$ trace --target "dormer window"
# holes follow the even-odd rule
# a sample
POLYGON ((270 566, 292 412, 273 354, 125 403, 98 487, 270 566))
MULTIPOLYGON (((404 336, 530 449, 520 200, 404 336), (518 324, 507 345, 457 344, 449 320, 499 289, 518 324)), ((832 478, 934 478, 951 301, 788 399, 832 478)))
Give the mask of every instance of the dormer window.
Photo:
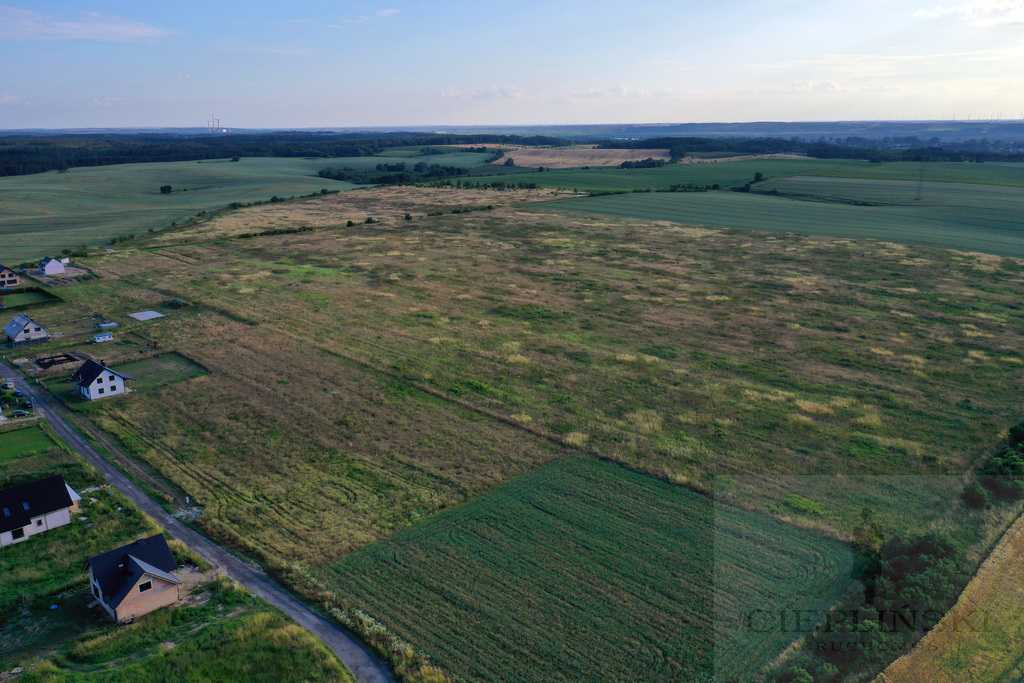
POLYGON ((5 516, 8 517, 11 515, 9 508, 4 508, 3 511, 5 516))
POLYGON ((23 502, 23 509, 26 511, 28 511, 30 506, 28 502, 23 502))

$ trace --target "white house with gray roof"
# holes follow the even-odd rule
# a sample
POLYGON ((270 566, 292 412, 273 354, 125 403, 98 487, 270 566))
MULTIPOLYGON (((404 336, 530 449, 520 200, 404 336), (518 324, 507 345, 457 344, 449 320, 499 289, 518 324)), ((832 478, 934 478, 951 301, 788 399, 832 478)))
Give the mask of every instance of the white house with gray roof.
POLYGON ((40 261, 40 274, 45 275, 56 275, 63 274, 66 272, 64 263, 61 260, 48 257, 40 261))
POLYGON ((134 378, 126 373, 115 371, 98 362, 90 359, 86 361, 70 379, 78 384, 80 394, 89 401, 130 392, 132 387, 130 382, 134 382, 134 378))
POLYGON ((47 341, 49 338, 49 333, 44 327, 27 316, 23 314, 18 314, 5 326, 4 331, 10 344, 16 345, 47 341))

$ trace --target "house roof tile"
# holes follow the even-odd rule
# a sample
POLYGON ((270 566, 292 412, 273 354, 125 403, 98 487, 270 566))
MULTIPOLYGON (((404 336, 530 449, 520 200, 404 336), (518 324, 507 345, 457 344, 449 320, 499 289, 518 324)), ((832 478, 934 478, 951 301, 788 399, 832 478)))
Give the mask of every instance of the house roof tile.
POLYGON ((60 474, 8 488, 0 491, 0 532, 5 532, 24 527, 31 523, 32 518, 69 507, 80 498, 65 482, 60 474))

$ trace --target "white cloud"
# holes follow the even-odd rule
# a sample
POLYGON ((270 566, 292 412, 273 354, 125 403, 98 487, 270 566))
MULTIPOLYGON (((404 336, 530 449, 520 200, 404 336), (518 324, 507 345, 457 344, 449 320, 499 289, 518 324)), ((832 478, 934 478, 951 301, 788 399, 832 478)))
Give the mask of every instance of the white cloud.
POLYGON ((522 97, 523 93, 522 89, 513 85, 492 85, 481 88, 466 90, 462 90, 452 87, 445 88, 441 92, 442 98, 451 99, 473 99, 477 100, 496 99, 514 99, 522 97))
POLYGON ((4 5, 0 10, 0 40, 33 40, 42 41, 75 40, 128 41, 167 36, 173 33, 147 24, 93 12, 84 13, 78 21, 62 21, 30 11, 4 5))
POLYGON ((13 95, 0 95, 0 106, 11 105, 17 104, 23 99, 21 96, 13 95))
POLYGON ((916 12, 916 16, 934 18, 953 16, 971 25, 980 27, 1015 26, 1024 27, 1024 0, 973 0, 967 3, 950 7, 940 7, 930 10, 921 10, 916 12))
MULTIPOLYGON (((376 11, 373 16, 364 15, 360 16, 343 19, 344 24, 355 24, 364 23, 373 20, 383 20, 397 16, 401 11, 397 9, 384 9, 376 11)), ((336 24, 332 24, 327 28, 342 28, 342 26, 336 24)))
POLYGON ((189 80, 193 77, 192 76, 187 74, 185 75, 176 75, 175 78, 177 80, 189 80))

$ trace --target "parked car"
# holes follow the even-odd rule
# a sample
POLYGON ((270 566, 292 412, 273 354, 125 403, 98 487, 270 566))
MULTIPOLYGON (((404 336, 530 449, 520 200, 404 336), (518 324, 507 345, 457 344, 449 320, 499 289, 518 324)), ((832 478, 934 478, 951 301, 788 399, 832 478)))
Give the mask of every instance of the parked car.
POLYGON ((34 407, 32 401, 30 400, 26 400, 23 405, 27 409, 31 409, 34 407))
POLYGON ((30 415, 30 412, 27 410, 19 409, 13 411, 12 414, 13 417, 26 417, 30 415))
POLYGON ((16 390, 13 395, 20 398, 25 396, 24 392, 20 390, 16 390))
POLYGON ((5 381, 1 386, 5 389, 13 389, 15 385, 13 381, 5 381))

